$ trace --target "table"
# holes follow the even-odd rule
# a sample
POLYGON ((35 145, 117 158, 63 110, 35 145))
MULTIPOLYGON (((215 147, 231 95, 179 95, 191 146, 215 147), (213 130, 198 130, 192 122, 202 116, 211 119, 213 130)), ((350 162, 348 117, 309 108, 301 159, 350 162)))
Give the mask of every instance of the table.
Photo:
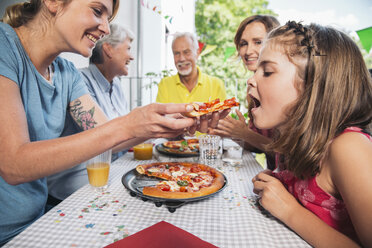
MULTIPOLYGON (((220 247, 310 247, 307 243, 282 223, 259 207, 256 197, 252 191, 253 187, 251 180, 262 168, 255 160, 251 153, 245 151, 243 157, 243 165, 236 167, 220 165, 219 169, 225 174, 228 180, 228 185, 224 190, 212 197, 204 200, 185 204, 172 213, 164 206, 156 207, 153 202, 144 201, 137 197, 132 197, 122 184, 121 179, 124 174, 142 162, 133 160, 133 153, 128 153, 113 163, 110 172, 110 185, 108 191, 102 194, 98 194, 92 191, 89 185, 84 186, 47 213, 8 243, 3 247, 102 247, 126 237, 163 220, 168 222, 191 233, 208 242, 220 247)), ((155 154, 158 161, 175 160, 155 154)), ((192 161, 198 158, 187 158, 192 161)), ((155 160, 145 162, 157 162, 155 160)))

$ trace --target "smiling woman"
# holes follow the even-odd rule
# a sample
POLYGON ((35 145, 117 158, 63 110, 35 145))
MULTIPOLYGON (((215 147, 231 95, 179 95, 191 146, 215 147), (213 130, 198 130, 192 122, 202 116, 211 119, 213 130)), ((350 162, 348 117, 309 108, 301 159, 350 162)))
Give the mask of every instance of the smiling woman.
MULTIPOLYGON (((109 23, 116 14, 120 1, 106 0, 33 0, 11 6, 7 10, 0 27, 0 140, 12 141, 0 145, 0 247, 23 230, 43 214, 48 191, 45 177, 73 167, 109 149, 117 152, 153 137, 173 137, 182 134, 185 130, 194 132, 196 128, 195 120, 188 118, 182 118, 181 113, 193 110, 185 104, 153 104, 136 109, 127 115, 109 121, 102 110, 92 98, 80 74, 71 62, 58 56, 63 52, 74 52, 87 57, 91 55, 93 48, 99 40, 110 32, 109 23), (91 127, 92 129, 60 139, 67 116, 71 117, 80 128, 91 127)), ((203 120, 203 132, 208 126, 208 121, 214 126, 218 121, 218 114, 211 120, 203 120)))

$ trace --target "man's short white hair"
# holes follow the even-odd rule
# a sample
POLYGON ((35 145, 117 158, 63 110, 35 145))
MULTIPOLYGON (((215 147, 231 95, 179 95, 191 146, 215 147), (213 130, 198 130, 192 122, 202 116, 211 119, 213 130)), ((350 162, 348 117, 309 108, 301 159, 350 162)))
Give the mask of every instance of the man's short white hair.
POLYGON ((198 41, 195 35, 189 32, 177 32, 173 35, 172 48, 173 48, 174 43, 178 38, 187 37, 191 39, 193 46, 194 49, 193 49, 196 54, 197 52, 199 47, 198 45, 198 41))

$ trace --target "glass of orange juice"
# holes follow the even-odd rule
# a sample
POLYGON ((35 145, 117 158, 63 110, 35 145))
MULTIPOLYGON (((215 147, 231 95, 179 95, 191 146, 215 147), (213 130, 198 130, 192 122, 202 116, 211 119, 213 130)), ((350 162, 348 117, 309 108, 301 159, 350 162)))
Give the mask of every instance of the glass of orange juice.
POLYGON ((138 145, 137 145, 133 147, 134 157, 134 159, 139 160, 148 160, 152 159, 153 148, 153 144, 149 143, 143 143, 138 145))
POLYGON ((108 150, 103 153, 96 156, 90 159, 86 162, 86 166, 87 170, 89 183, 94 190, 98 192, 103 192, 108 188, 109 170, 110 168, 112 151, 108 150))

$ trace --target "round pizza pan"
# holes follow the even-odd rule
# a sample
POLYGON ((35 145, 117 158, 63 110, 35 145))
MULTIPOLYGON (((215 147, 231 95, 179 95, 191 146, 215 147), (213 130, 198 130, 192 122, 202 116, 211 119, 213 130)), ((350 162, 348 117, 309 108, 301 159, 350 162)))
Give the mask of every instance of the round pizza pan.
POLYGON ((122 183, 127 190, 129 190, 131 195, 140 197, 141 199, 145 201, 149 200, 154 202, 156 206, 160 207, 163 204, 167 207, 170 212, 174 212, 176 208, 177 208, 189 202, 197 201, 205 199, 213 196, 221 191, 226 187, 227 183, 227 178, 223 174, 225 183, 219 190, 211 194, 203 196, 190 198, 174 199, 155 197, 144 195, 142 192, 143 187, 154 186, 162 180, 154 178, 137 173, 136 169, 132 169, 122 176, 122 183))
POLYGON ((155 146, 156 150, 160 153, 168 156, 177 157, 194 157, 199 156, 199 150, 197 149, 193 150, 190 152, 184 152, 177 150, 179 149, 175 149, 164 147, 164 145, 163 144, 159 144, 155 146))

